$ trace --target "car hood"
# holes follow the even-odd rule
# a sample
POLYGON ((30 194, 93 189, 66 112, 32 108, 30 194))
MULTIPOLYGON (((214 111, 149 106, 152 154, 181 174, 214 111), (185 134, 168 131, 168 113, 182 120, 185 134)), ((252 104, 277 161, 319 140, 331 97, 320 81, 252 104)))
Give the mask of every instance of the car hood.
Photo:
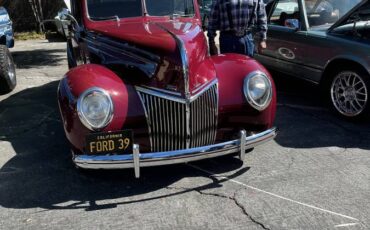
POLYGON ((329 31, 333 29, 348 23, 349 22, 359 20, 370 20, 370 4, 369 0, 363 0, 352 8, 348 13, 344 15, 335 23, 329 28, 329 31))
MULTIPOLYGON (((120 41, 129 43, 130 44, 160 57, 160 61, 157 65, 155 72, 156 82, 151 81, 151 86, 160 88, 173 89, 178 92, 185 93, 187 88, 191 91, 195 89, 199 84, 194 81, 199 64, 205 59, 208 54, 208 48, 205 37, 200 26, 191 19, 185 21, 177 20, 151 20, 113 21, 107 21, 103 23, 99 23, 87 24, 87 29, 101 35, 113 38, 120 41)), ((147 68, 147 64, 144 68, 147 68)))

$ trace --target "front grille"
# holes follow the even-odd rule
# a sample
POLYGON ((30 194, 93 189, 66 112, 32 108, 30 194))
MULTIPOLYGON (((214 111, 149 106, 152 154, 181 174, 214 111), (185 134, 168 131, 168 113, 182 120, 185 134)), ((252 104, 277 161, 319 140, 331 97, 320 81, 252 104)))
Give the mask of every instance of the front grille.
POLYGON ((154 93, 149 90, 137 89, 145 110, 148 125, 152 151, 169 151, 196 147, 213 144, 215 142, 217 127, 218 101, 217 90, 217 84, 215 83, 206 90, 202 92, 193 100, 189 102, 178 97, 171 96, 161 93, 154 93))

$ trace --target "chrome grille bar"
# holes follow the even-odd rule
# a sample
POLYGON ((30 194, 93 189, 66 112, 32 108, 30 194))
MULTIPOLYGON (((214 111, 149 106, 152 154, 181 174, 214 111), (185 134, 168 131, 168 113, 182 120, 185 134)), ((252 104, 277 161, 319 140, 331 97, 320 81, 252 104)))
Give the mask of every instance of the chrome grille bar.
POLYGON ((192 100, 188 100, 180 98, 176 98, 172 95, 167 97, 159 92, 153 93, 145 88, 139 87, 136 88, 144 108, 147 120, 151 146, 151 151, 169 151, 197 147, 214 144, 217 130, 218 104, 217 80, 208 86, 197 95, 193 96, 192 100))

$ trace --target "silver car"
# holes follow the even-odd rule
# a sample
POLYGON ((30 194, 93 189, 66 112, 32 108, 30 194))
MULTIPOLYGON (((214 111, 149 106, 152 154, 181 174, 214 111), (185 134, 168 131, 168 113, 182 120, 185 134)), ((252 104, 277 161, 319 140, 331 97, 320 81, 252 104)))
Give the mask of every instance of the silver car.
POLYGON ((274 0, 266 5, 269 26, 267 48, 260 53, 256 55, 256 59, 269 68, 293 76, 307 80, 321 85, 334 110, 341 115, 351 119, 360 118, 369 112, 370 72, 370 4, 368 0, 274 0))

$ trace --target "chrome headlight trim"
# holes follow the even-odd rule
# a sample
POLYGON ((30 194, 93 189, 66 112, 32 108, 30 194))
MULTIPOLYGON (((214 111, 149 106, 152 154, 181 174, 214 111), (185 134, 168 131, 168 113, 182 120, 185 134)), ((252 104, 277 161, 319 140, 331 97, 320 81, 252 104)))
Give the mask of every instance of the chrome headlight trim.
POLYGON ((260 71, 255 71, 250 73, 245 77, 244 82, 243 89, 244 95, 247 101, 251 106, 259 111, 261 111, 265 109, 269 106, 272 99, 272 84, 270 80, 265 73, 264 73, 260 71), (249 86, 251 79, 258 76, 264 78, 264 80, 267 85, 267 96, 263 103, 259 103, 255 101, 251 95, 250 96, 249 86))
POLYGON ((114 108, 112 100, 109 94, 104 90, 95 86, 84 91, 79 97, 77 101, 77 112, 80 120, 84 126, 93 131, 97 131, 102 129, 106 127, 109 123, 110 124, 113 118, 113 114, 114 108), (108 108, 109 113, 100 126, 96 126, 92 125, 90 121, 86 118, 84 113, 82 111, 82 101, 88 96, 95 93, 98 93, 105 96, 108 100, 109 104, 109 110, 108 108))

